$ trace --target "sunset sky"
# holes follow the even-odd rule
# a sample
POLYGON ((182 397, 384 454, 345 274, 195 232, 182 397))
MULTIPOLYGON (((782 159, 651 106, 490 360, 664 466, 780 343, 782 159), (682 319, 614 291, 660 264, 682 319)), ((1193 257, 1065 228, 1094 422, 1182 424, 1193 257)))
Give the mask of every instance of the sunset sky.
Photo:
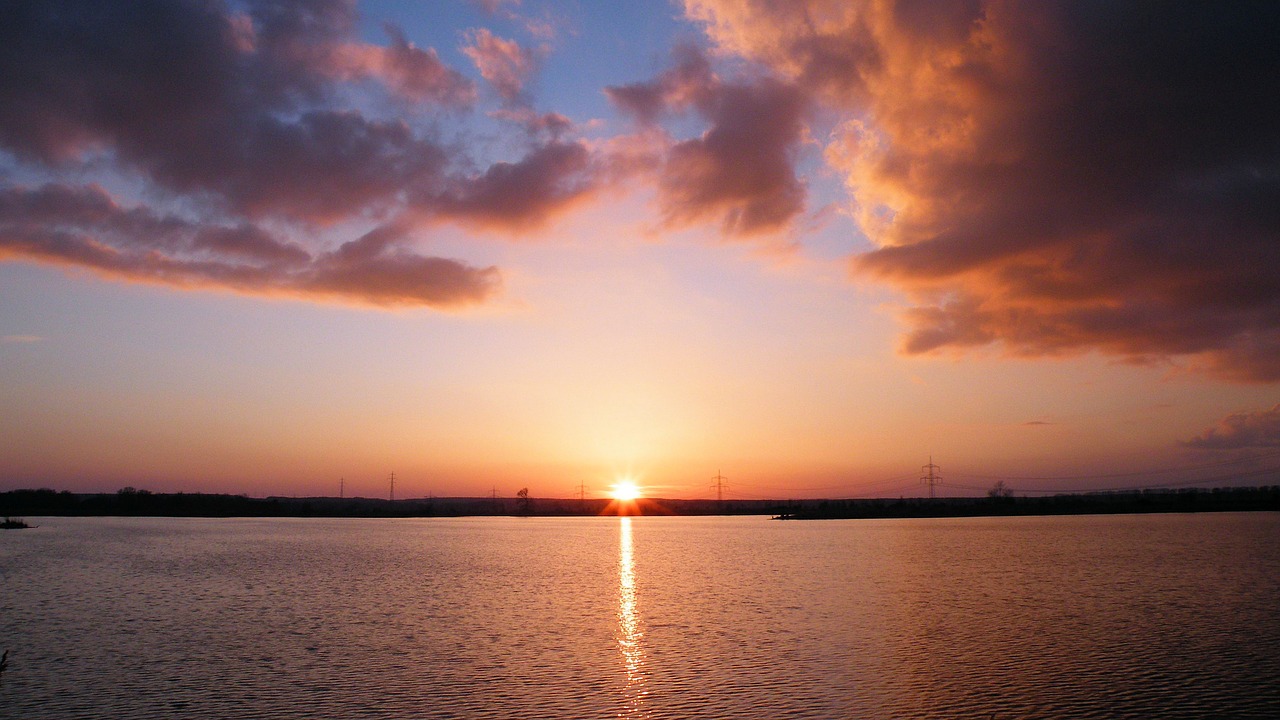
POLYGON ((712 477, 722 471, 735 498, 921 495, 920 466, 934 458, 951 494, 978 494, 1002 477, 1019 491, 1278 482, 1280 439, 1280 4, 1258 3, 666 0, 635 2, 251 0, 16 0, 0 11, 0 488, 319 494, 385 496, 394 470, 398 496, 510 494, 527 485, 534 497, 602 496, 624 475, 653 497, 713 497, 712 477))

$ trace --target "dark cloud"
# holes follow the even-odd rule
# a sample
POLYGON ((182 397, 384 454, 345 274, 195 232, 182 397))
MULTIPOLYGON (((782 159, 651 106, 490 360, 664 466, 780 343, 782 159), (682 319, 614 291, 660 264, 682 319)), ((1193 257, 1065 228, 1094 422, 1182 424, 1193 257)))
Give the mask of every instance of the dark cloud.
POLYGON ((50 164, 65 164, 93 151, 108 149, 122 162, 171 192, 205 194, 221 202, 227 210, 255 217, 273 215, 322 223, 393 203, 402 187, 435 181, 448 160, 444 150, 414 134, 404 123, 372 120, 352 110, 315 108, 339 79, 378 77, 421 98, 450 103, 467 94, 461 78, 396 35, 391 49, 351 42, 354 12, 347 1, 250 2, 251 15, 235 16, 219 3, 158 0, 118 3, 41 0, 18 3, 0 32, 0 134, 0 143, 18 156, 50 164))
POLYGON ((1185 446, 1202 449, 1223 450, 1276 447, 1280 447, 1280 405, 1276 405, 1268 410, 1244 411, 1229 415, 1216 426, 1183 443, 1185 446))
POLYGON ((489 114, 493 117, 514 124, 522 128, 530 138, 548 138, 553 141, 557 141, 574 129, 574 123, 564 115, 555 112, 539 113, 528 107, 517 107, 500 109, 489 114))
POLYGON ((501 279, 496 268, 473 268, 454 260, 416 255, 397 247, 407 232, 407 227, 393 224, 380 227, 328 254, 320 256, 309 266, 297 272, 296 287, 300 292, 351 298, 379 305, 425 305, 444 307, 484 302, 499 288, 501 279))
POLYGON ((309 254, 296 244, 282 242, 256 226, 245 224, 231 227, 208 227, 200 229, 192 238, 193 249, 205 250, 214 256, 237 258, 250 262, 296 264, 304 263, 310 260, 309 254))
POLYGON ((682 111, 695 102, 707 103, 718 82, 705 55, 694 46, 682 45, 673 50, 674 61, 673 66, 653 80, 621 86, 605 87, 605 94, 615 105, 644 124, 654 124, 670 111, 682 111))
POLYGON ((447 193, 423 198, 422 205, 434 209, 439 216, 468 224, 514 232, 519 232, 540 226, 554 213, 583 198, 596 187, 596 175, 590 167, 590 154, 582 143, 551 142, 535 149, 515 163, 495 163, 482 174, 452 185, 447 193))
POLYGON ((676 66, 651 82, 606 88, 606 95, 620 108, 648 127, 669 113, 693 108, 711 127, 699 137, 675 143, 665 152, 658 173, 659 200, 667 226, 681 226, 708 220, 719 221, 725 235, 749 235, 779 231, 803 210, 806 193, 804 183, 794 174, 794 155, 803 137, 807 100, 797 86, 765 76, 738 83, 723 82, 713 74, 705 57, 688 47, 678 50, 676 66))
POLYGON ((188 288, 205 288, 263 295, 282 295, 387 306, 414 305, 448 308, 483 302, 498 290, 501 278, 495 268, 473 268, 453 260, 416 255, 402 248, 408 229, 394 225, 382 226, 332 252, 314 255, 253 225, 222 226, 197 223, 145 209, 120 207, 102 188, 49 185, 36 189, 0 188, 0 259, 15 258, 88 269, 108 277, 188 288))
MULTIPOLYGON (((429 112, 466 109, 477 99, 474 85, 427 48, 416 48, 396 26, 385 26, 389 45, 360 41, 354 0, 142 0, 106 3, 89 0, 17 0, 6 5, 0 39, 0 150, 47 177, 70 178, 89 167, 124 179, 157 207, 122 207, 103 190, 61 180, 34 191, 0 180, 3 256, 80 266, 117 278, 244 291, 344 298, 361 303, 450 306, 488 299, 499 285, 497 271, 413 254, 404 248, 412 234, 402 221, 393 221, 395 241, 356 258, 351 250, 370 246, 368 235, 332 252, 310 246, 317 226, 354 225, 411 217, 420 230, 443 220, 515 233, 538 225, 597 189, 596 164, 583 144, 569 138, 574 124, 555 112, 535 113, 525 104, 504 106, 501 118, 525 130, 526 154, 510 162, 476 164, 464 144, 439 139, 428 114, 417 128, 409 123, 429 112), (376 117, 368 108, 407 108, 404 120, 376 117)), ((483 73, 508 100, 525 100, 523 85, 536 65, 534 52, 477 30, 472 48, 483 73)))
POLYGON ((701 107, 713 126, 700 137, 678 143, 670 151, 659 182, 660 196, 665 218, 669 224, 682 224, 705 219, 718 218, 726 235, 746 235, 779 230, 803 210, 806 190, 793 169, 794 155, 803 134, 804 98, 793 86, 767 80, 749 85, 720 86, 701 107))
POLYGON ((827 150, 830 161, 846 173, 860 225, 881 248, 856 259, 856 271, 897 284, 918 300, 904 348, 915 354, 995 343, 1025 357, 1099 350, 1137 362, 1185 355, 1193 365, 1239 381, 1280 381, 1280 135, 1274 128, 1280 105, 1273 77, 1280 64, 1280 8, 1273 3, 964 2, 942 4, 883 0, 856 5, 829 0, 789 3, 688 0, 687 7, 723 48, 759 60, 849 117, 827 150))

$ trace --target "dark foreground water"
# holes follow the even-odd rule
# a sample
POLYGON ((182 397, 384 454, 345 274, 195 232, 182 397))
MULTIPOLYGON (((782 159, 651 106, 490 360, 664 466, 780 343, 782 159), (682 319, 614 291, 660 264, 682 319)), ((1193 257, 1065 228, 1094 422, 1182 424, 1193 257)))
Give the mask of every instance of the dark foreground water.
POLYGON ((0 533, 0 648, 10 649, 9 669, 0 681, 0 717, 29 718, 1138 718, 1280 718, 1280 513, 1250 514, 774 522, 761 518, 648 518, 349 520, 33 519, 39 529, 0 533))

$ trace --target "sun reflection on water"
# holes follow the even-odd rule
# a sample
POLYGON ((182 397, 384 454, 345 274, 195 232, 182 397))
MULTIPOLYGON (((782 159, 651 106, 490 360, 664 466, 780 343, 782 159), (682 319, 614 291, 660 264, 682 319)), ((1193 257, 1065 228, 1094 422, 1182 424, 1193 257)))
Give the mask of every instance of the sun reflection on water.
POLYGON ((647 694, 644 675, 645 665, 642 630, 636 604, 636 590, 632 538, 631 517, 621 517, 620 524, 618 643, 626 677, 624 692, 624 712, 620 713, 620 717, 633 718, 642 718, 650 716, 644 701, 647 694))

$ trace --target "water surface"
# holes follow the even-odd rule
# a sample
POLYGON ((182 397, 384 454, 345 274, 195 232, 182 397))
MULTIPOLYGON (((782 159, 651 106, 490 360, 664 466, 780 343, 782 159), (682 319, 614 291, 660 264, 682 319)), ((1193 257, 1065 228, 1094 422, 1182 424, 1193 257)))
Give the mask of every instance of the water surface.
POLYGON ((383 718, 991 718, 1123 718, 1280 717, 1280 513, 775 522, 762 518, 189 519, 39 518, 39 529, 0 533, 0 645, 12 651, 0 693, 0 716, 20 718, 383 718))

